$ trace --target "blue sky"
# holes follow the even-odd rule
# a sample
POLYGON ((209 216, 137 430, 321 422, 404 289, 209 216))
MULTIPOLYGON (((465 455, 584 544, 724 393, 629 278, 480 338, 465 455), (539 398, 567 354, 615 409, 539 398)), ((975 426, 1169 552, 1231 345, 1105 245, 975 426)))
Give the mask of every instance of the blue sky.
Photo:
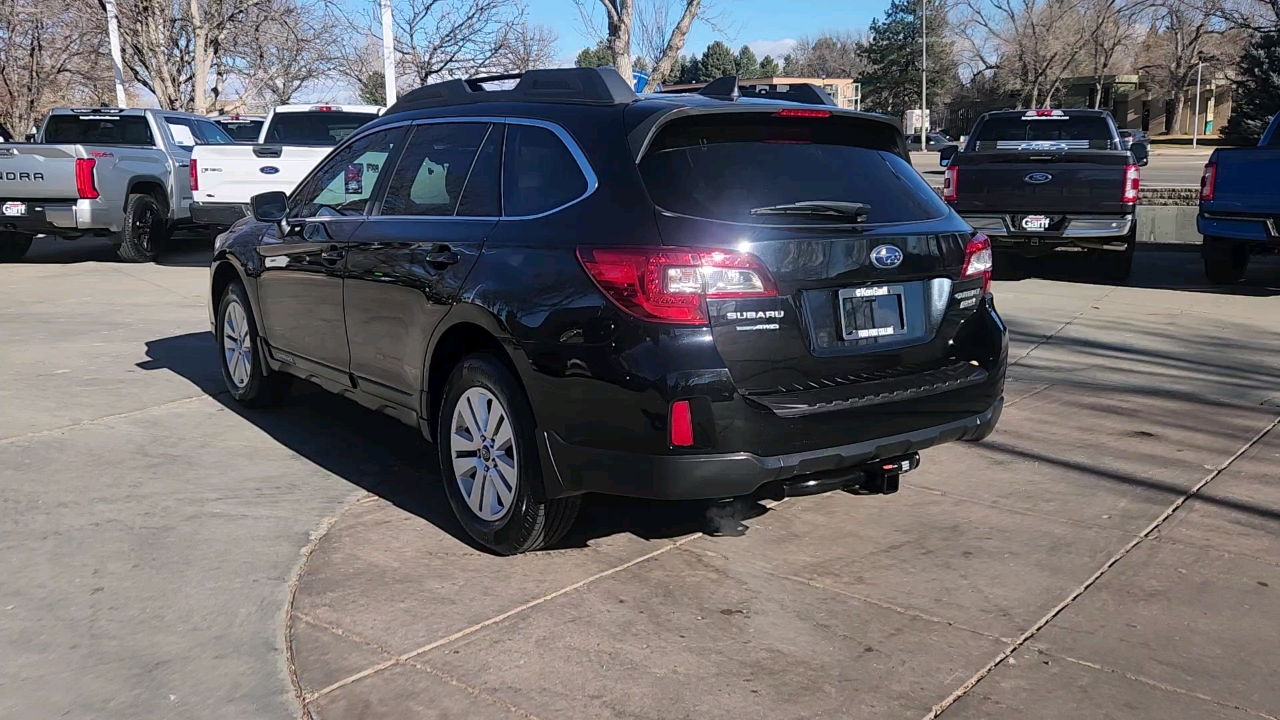
MULTIPOLYGON (((857 0, 853 2, 839 2, 831 0, 717 0, 715 7, 722 17, 724 35, 703 23, 696 23, 685 44, 685 55, 695 51, 700 54, 707 44, 717 39, 727 41, 735 50, 743 44, 751 45, 758 55, 773 54, 779 58, 789 42, 803 35, 813 36, 827 30, 865 29, 873 18, 881 14, 888 5, 888 0, 857 0)), ((559 34, 561 57, 570 62, 580 49, 594 42, 584 31, 577 8, 571 0, 528 0, 530 21, 554 27, 559 34)), ((599 7, 599 17, 603 18, 603 8, 599 7)), ((598 8, 598 0, 589 0, 598 8)))

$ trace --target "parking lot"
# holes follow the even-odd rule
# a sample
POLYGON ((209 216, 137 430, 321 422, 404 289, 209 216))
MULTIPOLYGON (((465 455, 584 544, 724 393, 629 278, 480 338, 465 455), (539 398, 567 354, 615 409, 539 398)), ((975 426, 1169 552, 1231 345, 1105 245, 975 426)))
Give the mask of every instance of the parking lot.
POLYGON ((571 535, 552 550, 499 559, 465 543, 438 484, 433 449, 413 430, 334 396, 301 388, 277 411, 241 411, 225 395, 206 313, 207 249, 190 241, 152 265, 119 264, 108 244, 40 239, 25 261, 0 271, 0 630, 0 718, 162 718, 719 718, 1272 718, 1280 716, 1280 560, 1280 312, 1280 264, 1259 262, 1242 286, 1210 288, 1194 252, 1142 250, 1126 287, 1034 277, 996 282, 996 302, 1010 328, 1011 368, 1002 423, 989 441, 933 448, 895 496, 830 494, 756 506, 707 535, 701 506, 593 499, 571 535))

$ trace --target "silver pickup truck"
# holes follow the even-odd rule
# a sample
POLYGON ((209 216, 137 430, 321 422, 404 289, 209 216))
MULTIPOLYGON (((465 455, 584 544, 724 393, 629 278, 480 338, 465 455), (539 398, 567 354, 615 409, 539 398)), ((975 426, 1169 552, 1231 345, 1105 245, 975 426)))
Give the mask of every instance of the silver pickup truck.
POLYGON ((0 143, 0 262, 21 260, 37 234, 63 238, 104 237, 112 240, 121 259, 133 262, 152 261, 175 227, 190 223, 191 186, 190 159, 195 146, 205 144, 233 144, 233 140, 210 119, 184 113, 152 109, 72 108, 51 110, 31 143, 0 143))

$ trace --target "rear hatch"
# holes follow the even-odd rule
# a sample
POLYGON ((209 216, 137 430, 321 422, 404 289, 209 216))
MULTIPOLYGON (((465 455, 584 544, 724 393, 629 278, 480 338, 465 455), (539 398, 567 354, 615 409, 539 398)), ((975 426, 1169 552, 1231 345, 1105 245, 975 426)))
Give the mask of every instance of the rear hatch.
MULTIPOLYGON (((959 321, 947 315, 956 291, 979 295, 983 280, 960 281, 969 237, 966 229, 897 150, 902 140, 898 129, 882 121, 833 114, 829 117, 782 117, 769 113, 702 114, 674 120, 661 128, 638 165, 646 187, 658 207, 658 225, 665 245, 733 250, 758 259, 777 288, 774 296, 709 298, 707 304, 715 345, 741 392, 758 398, 843 388, 942 370, 965 361, 949 343, 959 321)), ((814 410, 801 401, 796 415, 814 410)), ((781 415, 790 411, 764 402, 781 415)))
POLYGON ((1074 115, 1060 111, 1030 111, 1024 114, 990 116, 981 122, 965 151, 954 156, 952 168, 955 197, 951 206, 960 213, 1119 214, 1133 210, 1123 203, 1127 165, 1131 162, 1129 153, 1120 149, 1109 119, 1100 114, 1074 115))
POLYGON ((1205 211, 1213 213, 1236 214, 1260 214, 1272 217, 1280 216, 1280 184, 1273 179, 1280 176, 1280 147, 1259 147, 1224 150, 1216 150, 1211 161, 1216 165, 1213 189, 1213 200, 1204 204, 1205 211))

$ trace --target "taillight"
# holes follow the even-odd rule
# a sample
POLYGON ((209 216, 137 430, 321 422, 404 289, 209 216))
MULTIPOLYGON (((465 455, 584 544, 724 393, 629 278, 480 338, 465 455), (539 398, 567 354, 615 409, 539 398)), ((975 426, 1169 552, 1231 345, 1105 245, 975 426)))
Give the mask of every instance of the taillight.
POLYGON ((577 253, 580 261, 599 288, 624 311, 643 320, 680 324, 704 324, 709 321, 704 300, 777 296, 776 286, 766 267, 755 255, 735 251, 670 247, 641 248, 627 247, 579 247, 577 253))
POLYGON ((190 181, 191 191, 199 191, 198 174, 197 161, 193 158, 189 164, 190 181))
POLYGON ((1124 189, 1122 199, 1122 203, 1127 204, 1134 204, 1138 202, 1139 197, 1140 171, 1137 165, 1130 164, 1126 166, 1125 172, 1124 189))
POLYGON ((79 199, 98 199, 100 195, 97 189, 94 174, 97 159, 89 158, 78 158, 75 162, 75 179, 79 199))
POLYGON ((957 200, 958 180, 958 167, 951 166, 946 168, 944 176, 943 189, 943 199, 948 202, 957 200))
POLYGON ((671 405, 669 428, 670 444, 676 447, 688 447, 694 445, 694 436, 692 422, 690 402, 686 400, 678 400, 671 405))
POLYGON ((961 280, 968 280, 981 277, 983 281, 982 290, 985 295, 990 289, 993 266, 993 256, 991 242, 986 236, 980 233, 975 233, 967 244, 961 280))
POLYGON ((1204 168, 1200 185, 1200 201, 1212 201, 1214 196, 1216 177, 1216 163, 1207 163, 1204 168))

